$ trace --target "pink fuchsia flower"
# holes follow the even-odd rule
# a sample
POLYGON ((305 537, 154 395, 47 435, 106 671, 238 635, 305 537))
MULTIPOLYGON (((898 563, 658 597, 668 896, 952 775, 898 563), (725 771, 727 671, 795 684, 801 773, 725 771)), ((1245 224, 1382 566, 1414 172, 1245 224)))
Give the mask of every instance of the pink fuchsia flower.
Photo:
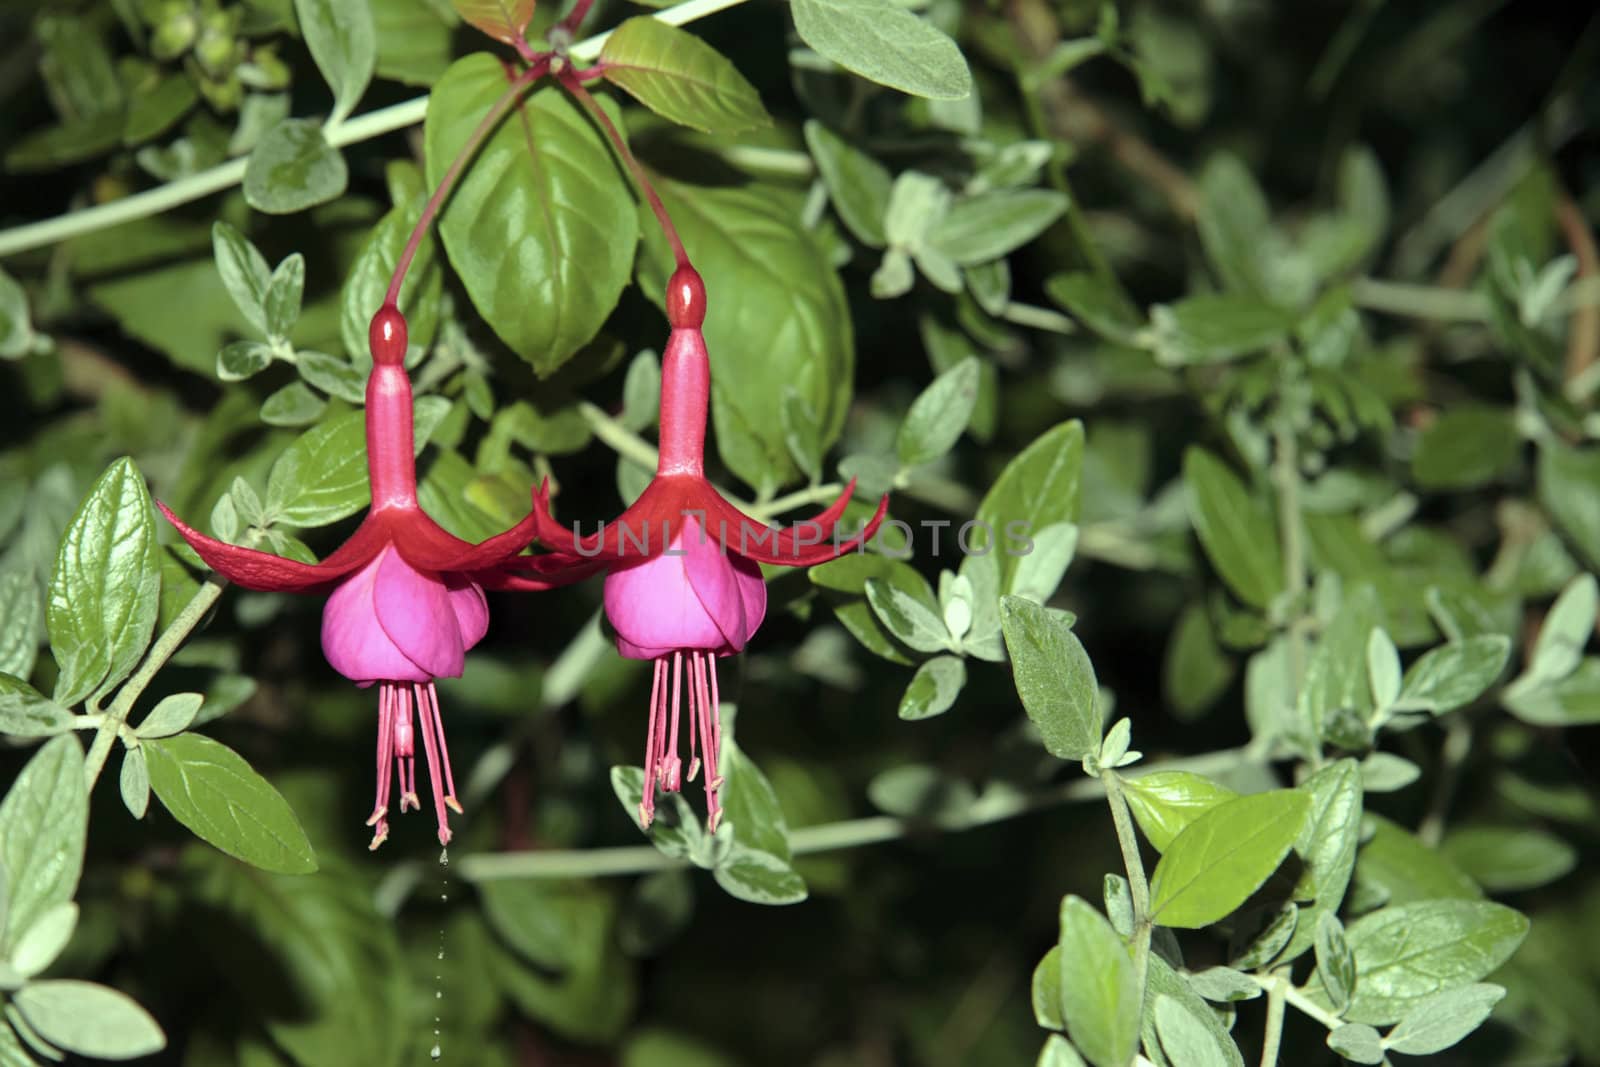
POLYGON ((758 565, 813 566, 852 550, 874 534, 887 511, 886 495, 860 533, 842 541, 834 532, 855 487, 852 481, 828 510, 787 530, 778 530, 743 514, 721 496, 704 475, 704 442, 710 382, 709 360, 701 328, 706 311, 703 281, 682 258, 669 284, 667 310, 672 329, 663 357, 658 471, 644 492, 618 519, 589 537, 578 537, 549 513, 547 485, 534 499, 535 534, 555 554, 538 558, 539 581, 569 580, 605 569, 605 606, 621 656, 655 661, 639 822, 647 828, 653 819, 655 790, 678 791, 683 777, 677 752, 680 724, 687 716, 691 750, 688 780, 693 780, 703 757, 709 828, 714 832, 720 818, 719 787, 720 726, 716 658, 740 652, 763 622, 767 592, 758 565))
MULTIPOLYGON (((396 307, 387 303, 374 317, 368 336, 374 363, 366 389, 366 433, 372 508, 352 536, 319 564, 308 564, 215 540, 187 526, 162 503, 161 511, 208 566, 237 584, 254 590, 300 592, 331 591, 323 611, 323 652, 336 670, 362 687, 379 685, 378 780, 374 808, 367 824, 374 827, 373 850, 385 841, 393 771, 400 777, 400 809, 419 807, 415 770, 415 723, 421 726, 441 845, 451 840, 447 810, 459 811, 434 680, 461 675, 465 653, 485 635, 489 617, 483 587, 503 584, 503 566, 531 543, 533 516, 479 545, 461 541, 438 526, 420 507, 416 494, 412 388, 402 364, 407 345, 406 321, 396 307)), ((519 589, 548 588, 536 578, 518 577, 519 589)), ((530 562, 521 572, 537 574, 540 564, 530 562)))

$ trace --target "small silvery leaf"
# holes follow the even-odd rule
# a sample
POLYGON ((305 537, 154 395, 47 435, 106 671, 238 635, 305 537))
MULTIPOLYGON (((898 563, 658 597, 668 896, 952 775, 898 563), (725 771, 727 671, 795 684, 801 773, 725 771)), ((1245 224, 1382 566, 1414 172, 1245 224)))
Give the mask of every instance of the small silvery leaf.
POLYGON ((1116 767, 1127 753, 1131 739, 1131 721, 1125 717, 1116 721, 1107 733, 1101 745, 1098 760, 1101 767, 1116 767))
POLYGON ((219 276, 234 302, 247 321, 263 335, 268 331, 264 304, 271 279, 271 273, 264 257, 242 233, 226 222, 214 222, 212 233, 213 248, 219 276))
POLYGON ((885 252, 882 262, 871 278, 870 291, 874 299, 890 299, 903 295, 911 289, 915 279, 911 260, 906 252, 898 248, 890 248, 885 252))
POLYGON ((1033 534, 1031 550, 1018 557, 1008 591, 1012 595, 1024 597, 1043 603, 1054 594, 1074 556, 1079 534, 1078 527, 1072 523, 1058 523, 1046 527, 1033 534))
POLYGON ((239 522, 235 503, 230 495, 224 494, 217 501, 212 510, 210 518, 210 527, 214 536, 224 542, 234 543, 238 535, 239 522))
POLYGON ((1578 576, 1564 589, 1545 618, 1528 667, 1523 677, 1539 681, 1557 681, 1564 678, 1576 669, 1589 638, 1594 630, 1597 613, 1600 609, 1600 590, 1593 575, 1585 573, 1578 576))
POLYGON ((871 608, 881 623, 899 640, 909 647, 920 652, 936 652, 950 650, 952 642, 942 620, 920 601, 882 579, 873 578, 866 581, 865 590, 871 608))
POLYGON ((1387 752, 1372 752, 1361 762, 1360 767, 1363 789, 1370 793, 1382 793, 1393 792, 1406 787, 1416 780, 1422 772, 1414 762, 1387 752))
POLYGON ((910 250, 920 247, 930 230, 942 220, 948 210, 951 194, 942 181, 934 176, 909 169, 897 176, 892 187, 884 222, 887 239, 891 248, 910 250))
POLYGON ((150 788, 147 761, 142 747, 133 747, 125 751, 119 779, 121 797, 128 811, 137 819, 143 819, 148 807, 150 788))
POLYGON ((284 259, 278 266, 271 277, 263 304, 268 336, 275 341, 287 338, 300 316, 304 290, 305 268, 303 254, 296 252, 284 259))
POLYGON ((1190 986, 1203 998, 1214 1003, 1230 1003, 1258 998, 1262 993, 1262 988, 1254 979, 1242 972, 1225 966, 1213 966, 1186 975, 1190 986))
POLYGON ((273 359, 273 348, 258 341, 242 340, 228 343, 218 353, 216 371, 218 378, 223 381, 243 381, 266 369, 273 359))
POLYGON ((228 495, 231 499, 239 519, 250 527, 260 525, 264 516, 264 511, 259 497, 253 488, 241 477, 235 477, 230 487, 228 495))
POLYGON ((1398 651, 1384 628, 1373 628, 1369 636, 1366 651, 1368 679, 1375 707, 1380 714, 1394 703, 1400 693, 1401 677, 1401 668, 1398 651))
POLYGON ((21 935, 11 953, 9 961, 14 971, 24 978, 31 978, 47 969, 66 947, 77 925, 79 914, 78 906, 72 902, 63 902, 46 911, 21 935))
POLYGON ((1134 911, 1129 884, 1124 877, 1109 873, 1104 876, 1103 901, 1107 915, 1114 929, 1122 936, 1128 937, 1132 934, 1134 922, 1134 911))
POLYGON ((1357 982, 1356 960, 1345 938, 1343 926, 1332 912, 1324 912, 1319 916, 1315 934, 1315 949, 1317 973, 1336 1013, 1340 1015, 1349 1004, 1357 982))
POLYGON ((953 259, 937 249, 927 245, 922 245, 912 249, 912 256, 921 273, 937 288, 948 294, 955 294, 962 291, 963 283, 959 266, 953 259))
POLYGON ((1327 1038, 1328 1047, 1346 1059, 1359 1064, 1378 1064, 1384 1061, 1384 1049, 1382 1039, 1373 1027, 1363 1024, 1346 1024, 1330 1032, 1327 1038))
POLYGON ((945 625, 953 638, 959 640, 967 634, 971 627, 973 616, 972 602, 973 594, 970 581, 964 576, 943 572, 940 577, 939 591, 945 625))
POLYGON ((159 702, 139 726, 136 732, 140 738, 165 738, 181 733, 191 725, 199 711, 204 697, 198 693, 188 692, 170 695, 159 702))

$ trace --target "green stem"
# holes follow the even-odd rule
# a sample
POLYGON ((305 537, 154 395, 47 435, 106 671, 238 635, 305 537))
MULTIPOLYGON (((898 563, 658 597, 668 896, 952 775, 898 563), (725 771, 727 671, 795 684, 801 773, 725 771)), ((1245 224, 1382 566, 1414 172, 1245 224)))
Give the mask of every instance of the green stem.
MULTIPOLYGON (((688 861, 667 855, 647 845, 611 848, 512 852, 466 856, 459 864, 459 872, 469 881, 531 879, 634 874, 688 866, 688 861)), ((940 822, 936 828, 950 833, 968 830, 1068 803, 1098 799, 1106 788, 1096 779, 1084 779, 1029 793, 1007 793, 980 798, 964 815, 940 822)), ((843 850, 896 840, 931 829, 928 824, 884 815, 799 828, 790 833, 790 847, 795 856, 843 850)), ((1130 777, 1166 770, 1182 769, 1203 774, 1238 766, 1239 761, 1260 762, 1244 749, 1232 749, 1149 764, 1130 777)))
POLYGON ((1014 302, 1008 302, 1001 312, 999 317, 1004 320, 1022 326, 1060 334, 1071 334, 1077 332, 1078 327, 1075 321, 1068 316, 1052 309, 1014 302))
POLYGON ((134 705, 152 680, 216 603, 227 582, 213 573, 205 582, 151 647, 140 667, 120 689, 114 702, 104 714, 86 760, 86 788, 91 792, 109 756, 111 748, 134 705))
POLYGON ((1368 278, 1360 278, 1351 283, 1351 297, 1356 305, 1367 310, 1407 317, 1441 321, 1486 322, 1491 316, 1487 300, 1478 292, 1368 278))
POLYGON ((1119 776, 1111 770, 1103 770, 1100 777, 1111 812, 1119 846, 1128 878, 1133 909, 1134 964, 1139 993, 1137 1003, 1143 1004, 1153 928, 1148 885, 1132 817, 1119 776))
MULTIPOLYGON (((70 238, 161 213, 241 183, 248 160, 240 157, 202 172, 115 201, 0 232, 0 258, 53 244, 70 238)), ((422 96, 355 117, 326 131, 328 143, 336 148, 371 139, 422 122, 429 98, 422 96)), ((671 26, 681 26, 740 4, 746 0, 688 0, 652 15, 671 26)), ((597 57, 611 30, 574 45, 568 52, 573 58, 588 61, 597 57)))
POLYGON ((1261 1067, 1274 1067, 1278 1060, 1285 1017, 1285 1002, 1289 987, 1288 981, 1279 974, 1267 985, 1267 1015, 1265 1026, 1262 1054, 1260 1061, 1261 1067))
POLYGON ((599 440, 621 456, 632 461, 650 471, 654 471, 658 464, 658 451, 641 437, 630 431, 597 406, 589 402, 582 401, 577 404, 578 413, 599 440))
POLYGON ((1279 534, 1282 544, 1285 591, 1289 605, 1287 627, 1292 675, 1298 693, 1307 661, 1302 621, 1308 578, 1300 504, 1300 476, 1297 446, 1294 429, 1287 414, 1280 410, 1274 421, 1274 461, 1273 476, 1278 492, 1279 534))

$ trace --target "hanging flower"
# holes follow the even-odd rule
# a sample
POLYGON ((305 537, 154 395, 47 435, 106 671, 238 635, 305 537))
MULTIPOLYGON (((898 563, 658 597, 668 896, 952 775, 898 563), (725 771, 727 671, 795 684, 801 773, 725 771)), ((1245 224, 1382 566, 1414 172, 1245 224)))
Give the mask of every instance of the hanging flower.
MULTIPOLYGON (((439 527, 421 508, 416 496, 412 388, 402 364, 407 345, 406 321, 396 307, 387 303, 374 317, 368 335, 374 364, 366 388, 366 438, 372 502, 368 515, 349 539, 319 564, 307 564, 215 540, 187 526, 162 503, 161 511, 207 564, 234 583, 254 590, 300 592, 331 590, 324 609, 321 637, 325 656, 335 669, 361 686, 379 685, 378 779, 374 809, 367 822, 373 829, 372 850, 385 841, 392 774, 398 772, 400 809, 420 808, 416 785, 415 734, 420 724, 441 844, 451 840, 447 809, 460 813, 434 680, 462 674, 465 653, 486 634, 489 614, 483 588, 503 584, 502 566, 519 554, 533 538, 533 516, 477 546, 460 540, 439 527)), ((518 589, 548 588, 536 578, 519 577, 518 589)), ((529 563, 521 572, 537 574, 540 563, 529 563)))
POLYGON ((579 537, 551 517, 546 486, 535 495, 533 516, 537 538, 555 554, 518 561, 539 568, 537 582, 569 580, 605 569, 604 605, 623 657, 655 661, 639 822, 647 828, 653 818, 655 788, 677 792, 684 778, 678 752, 680 725, 686 717, 692 749, 687 779, 692 781, 704 760, 708 826, 714 833, 720 818, 718 761, 720 744, 716 658, 741 652, 764 618, 767 592, 758 565, 810 566, 836 558, 872 536, 887 511, 887 496, 859 534, 841 541, 835 530, 854 489, 852 481, 827 511, 783 531, 748 517, 724 499, 704 476, 703 454, 710 381, 709 361, 702 332, 706 299, 701 277, 681 258, 669 284, 667 311, 672 330, 663 355, 658 471, 639 499, 618 518, 591 536, 579 537))

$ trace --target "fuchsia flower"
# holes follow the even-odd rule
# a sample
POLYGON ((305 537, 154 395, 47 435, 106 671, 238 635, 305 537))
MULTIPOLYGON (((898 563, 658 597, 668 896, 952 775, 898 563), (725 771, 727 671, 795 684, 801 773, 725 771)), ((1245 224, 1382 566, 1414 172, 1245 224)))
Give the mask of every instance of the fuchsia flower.
MULTIPOLYGON (((304 592, 332 589, 324 609, 321 644, 331 666, 361 686, 379 685, 378 781, 374 809, 367 822, 374 827, 373 850, 385 841, 392 769, 400 775, 400 811, 419 806, 415 774, 414 707, 428 765, 441 845, 451 840, 446 809, 459 812, 434 679, 461 676, 465 653, 487 632, 488 612, 483 587, 502 584, 501 566, 524 550, 533 536, 533 516, 477 546, 460 540, 439 527, 420 507, 416 494, 411 383, 402 365, 407 346, 406 322, 396 307, 387 303, 374 317, 368 336, 374 363, 366 390, 366 434, 372 502, 368 515, 348 540, 319 564, 307 564, 215 540, 188 527, 162 503, 161 511, 209 566, 235 583, 254 590, 304 592)), ((518 589, 547 588, 536 579, 518 578, 518 589)))
POLYGON ((645 491, 619 518, 590 537, 578 537, 550 516, 547 485, 535 495, 533 516, 538 539, 556 552, 536 559, 546 581, 558 565, 562 581, 606 570, 604 605, 623 657, 655 660, 645 762, 645 785, 638 818, 646 828, 653 819, 655 788, 677 792, 682 780, 677 740, 686 693, 691 752, 688 780, 695 778, 703 753, 708 826, 714 833, 720 818, 718 760, 721 742, 716 658, 740 652, 764 620, 767 592, 757 563, 807 567, 836 558, 872 536, 886 513, 887 496, 859 534, 841 542, 833 533, 855 488, 852 481, 827 511, 784 531, 750 518, 726 501, 704 476, 703 454, 710 379, 709 361, 701 328, 705 314, 705 289, 699 276, 682 257, 668 287, 667 310, 672 330, 663 355, 658 471, 645 491))

